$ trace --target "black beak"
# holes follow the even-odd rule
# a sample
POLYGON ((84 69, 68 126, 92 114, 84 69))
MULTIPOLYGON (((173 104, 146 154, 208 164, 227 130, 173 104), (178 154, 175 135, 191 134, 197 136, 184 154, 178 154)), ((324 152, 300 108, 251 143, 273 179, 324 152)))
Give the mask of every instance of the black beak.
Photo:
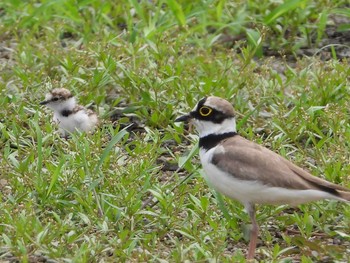
POLYGON ((48 101, 42 101, 41 100, 40 105, 45 105, 50 102, 48 101))
POLYGON ((176 119, 175 118, 175 122, 186 122, 190 120, 192 118, 190 114, 186 114, 186 115, 181 116, 176 119))

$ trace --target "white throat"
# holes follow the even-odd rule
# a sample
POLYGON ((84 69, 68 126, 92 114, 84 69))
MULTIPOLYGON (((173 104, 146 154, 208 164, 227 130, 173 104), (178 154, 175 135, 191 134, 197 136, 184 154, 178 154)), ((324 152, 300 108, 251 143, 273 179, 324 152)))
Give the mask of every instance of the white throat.
POLYGON ((73 110, 73 109, 76 105, 76 101, 74 97, 71 97, 64 101, 51 102, 46 105, 51 109, 56 112, 60 112, 64 110, 73 110))
POLYGON ((236 132, 236 122, 234 117, 226 119, 221 123, 214 123, 210 121, 196 120, 192 120, 192 121, 196 128, 198 132, 200 138, 212 134, 221 134, 229 132, 236 132))

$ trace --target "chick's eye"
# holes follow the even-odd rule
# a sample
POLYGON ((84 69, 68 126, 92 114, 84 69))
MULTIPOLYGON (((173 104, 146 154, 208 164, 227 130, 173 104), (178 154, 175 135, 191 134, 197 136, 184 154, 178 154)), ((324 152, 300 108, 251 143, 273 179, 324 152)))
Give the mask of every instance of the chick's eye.
POLYGON ((52 101, 58 101, 59 98, 58 97, 54 97, 53 99, 52 97, 52 101))
POLYGON ((212 109, 208 107, 204 106, 200 108, 199 111, 200 115, 206 117, 204 116, 208 116, 212 111, 212 109))

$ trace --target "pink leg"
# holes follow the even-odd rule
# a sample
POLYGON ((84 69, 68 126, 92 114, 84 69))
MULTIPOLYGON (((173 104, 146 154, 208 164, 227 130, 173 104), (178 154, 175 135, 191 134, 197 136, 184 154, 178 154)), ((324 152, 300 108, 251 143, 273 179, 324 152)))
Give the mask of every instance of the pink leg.
POLYGON ((255 209, 254 205, 250 204, 246 205, 246 208, 251 220, 252 226, 251 232, 250 235, 250 240, 248 252, 247 256, 247 260, 253 260, 254 258, 257 241, 257 240, 259 229, 258 225, 256 221, 255 214, 255 209))

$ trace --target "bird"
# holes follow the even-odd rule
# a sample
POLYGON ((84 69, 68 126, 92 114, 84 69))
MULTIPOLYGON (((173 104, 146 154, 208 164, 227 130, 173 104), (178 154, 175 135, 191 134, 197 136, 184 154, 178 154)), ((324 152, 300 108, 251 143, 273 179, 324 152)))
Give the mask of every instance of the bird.
POLYGON ((265 204, 278 205, 285 204, 293 206, 313 201, 325 199, 332 199, 345 202, 350 202, 350 189, 327 181, 311 174, 280 155, 254 142, 248 140, 238 134, 236 128, 235 112, 233 106, 225 99, 213 95, 200 99, 192 111, 175 119, 175 122, 187 122, 195 126, 199 136, 199 155, 204 172, 204 176, 209 185, 220 193, 243 204, 250 218, 252 225, 249 244, 246 259, 250 261, 254 260, 259 228, 255 216, 257 204, 265 204))
POLYGON ((96 113, 89 109, 77 104, 76 100, 72 93, 66 88, 55 88, 48 92, 45 96, 45 100, 40 102, 40 105, 44 105, 53 110, 53 121, 58 125, 61 136, 65 138, 68 138, 70 134, 76 131, 84 132, 93 131, 98 123, 98 117, 96 113))

